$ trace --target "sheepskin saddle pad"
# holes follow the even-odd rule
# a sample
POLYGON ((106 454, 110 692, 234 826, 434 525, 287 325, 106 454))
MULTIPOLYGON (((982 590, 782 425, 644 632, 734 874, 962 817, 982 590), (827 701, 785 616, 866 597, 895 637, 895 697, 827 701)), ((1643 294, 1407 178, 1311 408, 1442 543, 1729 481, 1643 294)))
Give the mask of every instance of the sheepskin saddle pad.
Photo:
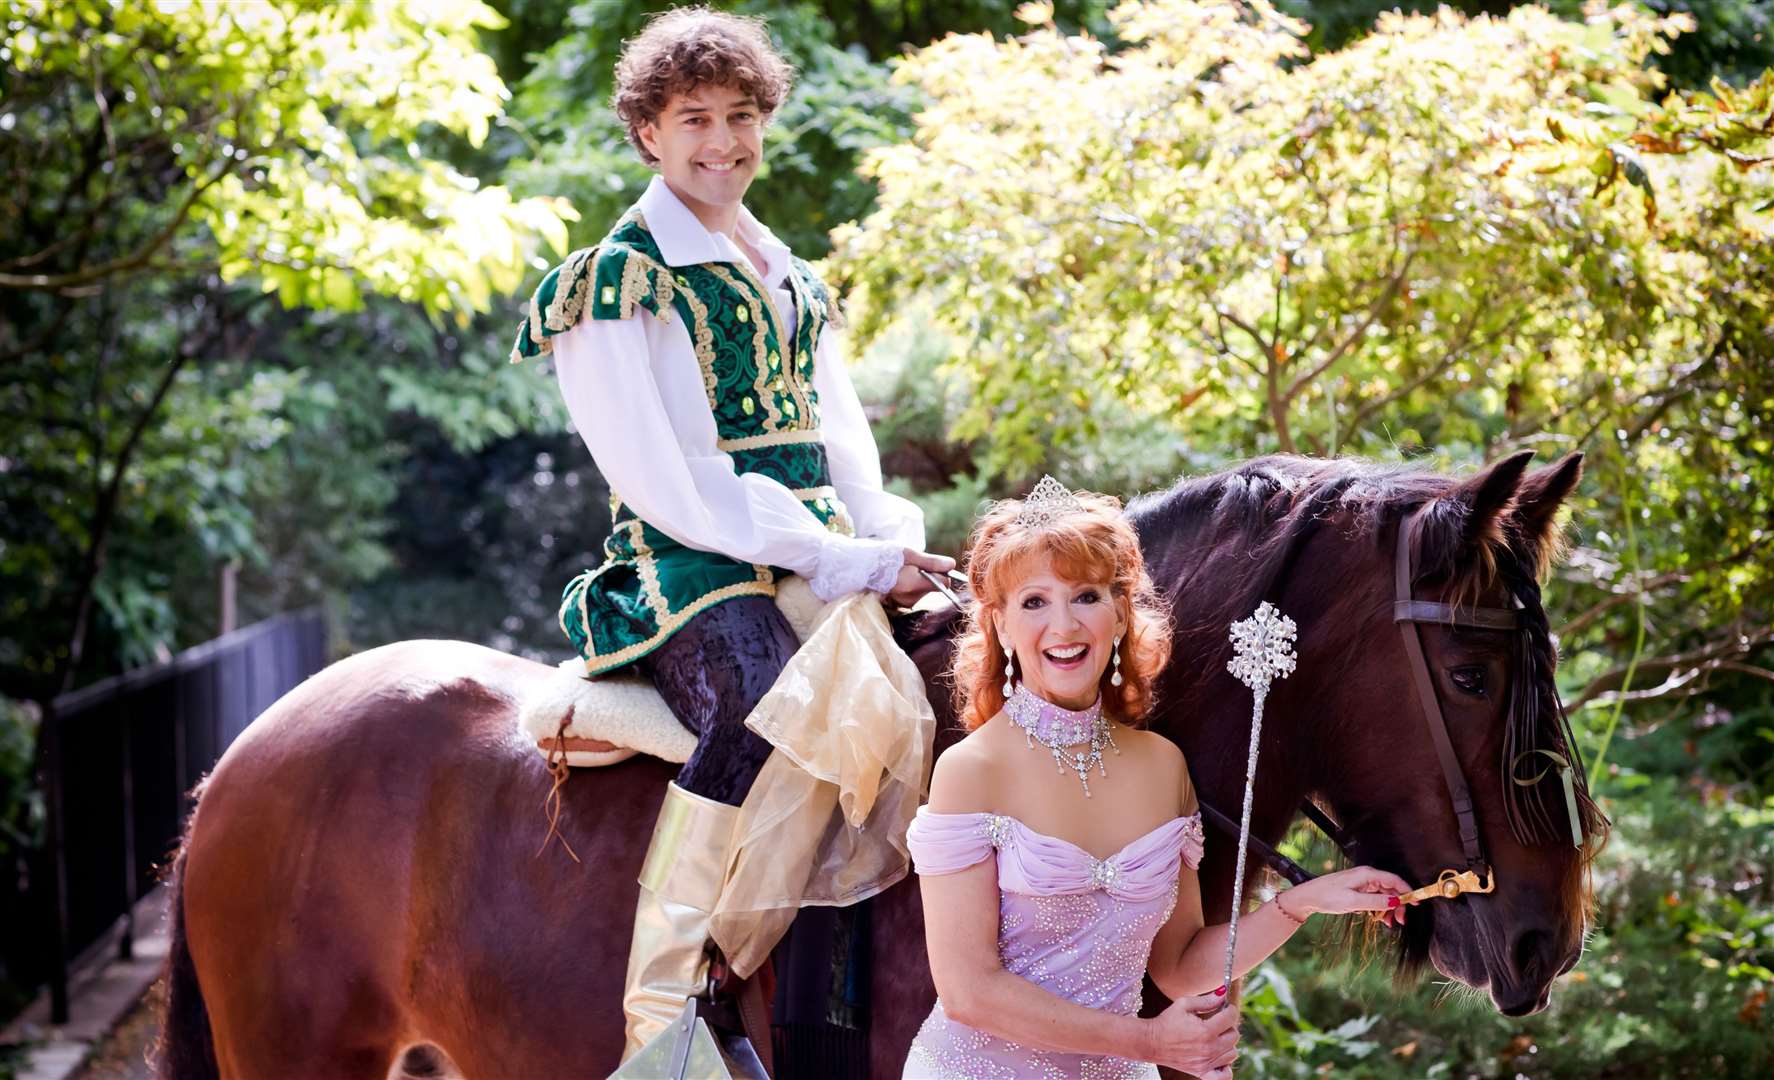
MULTIPOLYGON (((520 728, 552 763, 564 760, 568 766, 589 767, 616 764, 640 752, 677 764, 688 760, 698 738, 681 724, 666 705, 649 678, 630 667, 593 680, 584 676, 584 662, 576 657, 563 663, 529 692, 520 706, 520 728)), ((807 638, 823 606, 803 578, 791 575, 778 581, 775 601, 802 642, 807 638)))

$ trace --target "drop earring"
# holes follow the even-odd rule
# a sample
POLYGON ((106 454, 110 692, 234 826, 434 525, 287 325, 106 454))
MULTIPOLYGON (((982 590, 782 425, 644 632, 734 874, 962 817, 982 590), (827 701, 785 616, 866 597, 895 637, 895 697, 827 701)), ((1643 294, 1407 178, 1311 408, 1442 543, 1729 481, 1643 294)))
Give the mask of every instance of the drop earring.
POLYGON ((1006 654, 1005 681, 1003 688, 1003 693, 1006 699, 1012 696, 1014 689, 1013 681, 1014 673, 1014 654, 1006 642, 1004 646, 1006 654))
POLYGON ((1119 687, 1123 684, 1123 678, 1120 671, 1121 659, 1118 647, 1122 638, 1118 635, 1114 640, 1114 645, 1112 653, 1113 672, 1110 681, 1112 686, 1119 687))

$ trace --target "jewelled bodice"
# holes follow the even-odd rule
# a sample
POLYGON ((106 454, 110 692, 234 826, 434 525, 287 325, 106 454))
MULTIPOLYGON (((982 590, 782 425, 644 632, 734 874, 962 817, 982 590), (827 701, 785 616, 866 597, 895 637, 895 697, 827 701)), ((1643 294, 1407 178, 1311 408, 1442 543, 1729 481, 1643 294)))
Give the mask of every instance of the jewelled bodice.
MULTIPOLYGON (((954 873, 995 855, 1000 893, 999 956, 1004 969, 1080 1005, 1134 1016, 1141 1006, 1141 987, 1153 939, 1174 908, 1181 865, 1198 866, 1204 849, 1200 815, 1174 818, 1100 861, 1069 841, 1039 833, 1009 816, 988 813, 938 814, 921 808, 908 831, 908 846, 920 876, 954 873)), ((1025 1047, 949 1019, 939 999, 913 1043, 903 1075, 908 1078, 1133 1077, 1156 1077, 1154 1066, 1116 1057, 1058 1053, 1025 1047)))

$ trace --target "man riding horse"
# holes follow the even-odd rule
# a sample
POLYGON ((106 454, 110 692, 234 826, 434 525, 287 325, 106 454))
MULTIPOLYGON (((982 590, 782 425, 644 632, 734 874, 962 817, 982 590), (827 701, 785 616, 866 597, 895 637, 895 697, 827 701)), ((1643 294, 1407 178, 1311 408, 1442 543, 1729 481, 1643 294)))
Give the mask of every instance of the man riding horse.
POLYGON ((512 359, 552 354, 564 400, 612 494, 613 529, 602 566, 579 575, 564 590, 559 621, 593 677, 634 664, 651 678, 671 710, 700 740, 666 795, 643 869, 625 990, 626 1059, 666 1026, 705 982, 709 920, 722 888, 736 816, 772 747, 743 723, 797 649, 797 637, 771 599, 781 575, 801 574, 823 601, 866 589, 907 606, 931 588, 919 570, 950 570, 953 561, 924 553, 923 516, 913 504, 883 491, 877 449, 830 332, 840 325, 834 299, 815 273, 748 212, 742 201, 762 162, 764 129, 791 87, 792 73, 756 20, 696 8, 667 12, 625 45, 616 72, 615 108, 637 153, 658 175, 598 245, 571 254, 537 289, 512 359))

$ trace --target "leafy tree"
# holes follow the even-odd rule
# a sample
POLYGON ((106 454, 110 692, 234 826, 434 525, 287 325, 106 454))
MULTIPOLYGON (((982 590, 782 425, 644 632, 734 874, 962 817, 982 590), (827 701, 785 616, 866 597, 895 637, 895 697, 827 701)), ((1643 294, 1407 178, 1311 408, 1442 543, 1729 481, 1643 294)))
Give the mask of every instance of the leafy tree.
MULTIPOLYGON (((1414 456, 1436 449, 1456 461, 1476 461, 1522 445, 1589 451, 1592 473, 1568 588, 1558 591, 1577 704, 1709 689, 1728 676, 1767 677, 1774 589, 1761 556, 1769 542, 1773 275, 1768 76, 1748 88, 1654 104, 1658 76, 1643 65, 1685 22, 1616 12, 1579 26, 1526 7, 1499 19, 1385 16, 1370 36, 1306 62, 1301 25, 1263 4, 1154 0, 1110 13, 1122 49, 1056 30, 1038 4, 1024 9, 1036 28, 1018 39, 953 36, 907 58, 897 74, 927 98, 910 142, 871 153, 864 168, 881 186, 875 213, 837 234, 830 268, 848 283, 858 343, 935 329, 951 338, 952 437, 977 442, 985 474, 1020 483, 1042 468, 1092 462, 1133 431, 1142 445, 1206 447, 1219 460, 1272 450, 1414 456)), ((1142 478, 1146 487, 1204 462, 1173 451, 1142 478)), ((1614 713, 1585 713, 1604 732, 1614 713)))
MULTIPOLYGON (((1670 50, 1651 59, 1679 88, 1702 88, 1715 77, 1740 85, 1774 64, 1774 5, 1765 0, 1646 0, 1642 6, 1658 16, 1684 15, 1692 19, 1692 30, 1672 43, 1670 50)), ((1311 25, 1307 39, 1314 51, 1336 51, 1371 30, 1382 13, 1395 10, 1429 15, 1444 5, 1468 15, 1500 15, 1523 4, 1515 0, 1277 0, 1279 9, 1311 25)), ((1568 20, 1580 20, 1595 0, 1544 0, 1542 6, 1568 20)))
MULTIPOLYGON (((361 311, 367 294, 386 295, 465 326, 471 313, 518 289, 540 239, 564 251, 567 208, 552 199, 520 199, 453 169, 426 148, 449 139, 481 142, 507 94, 474 34, 499 16, 474 0, 413 5, 47 5, 12 1, 0 8, 0 171, 7 179, 0 210, 7 232, 0 265, 0 359, 11 370, 0 396, 0 472, 5 473, 0 561, 8 585, 0 623, 0 690, 41 699, 73 685, 93 626, 123 662, 146 660, 174 638, 177 603, 167 549, 196 540, 206 558, 224 564, 258 550, 251 509, 269 494, 265 452, 294 436, 313 446, 337 387, 277 358, 280 336, 299 320, 276 309, 361 311)), ((356 378, 414 402, 434 358, 369 352, 354 357, 356 378)), ((376 568, 361 518, 322 530, 357 552, 356 573, 376 568)))

